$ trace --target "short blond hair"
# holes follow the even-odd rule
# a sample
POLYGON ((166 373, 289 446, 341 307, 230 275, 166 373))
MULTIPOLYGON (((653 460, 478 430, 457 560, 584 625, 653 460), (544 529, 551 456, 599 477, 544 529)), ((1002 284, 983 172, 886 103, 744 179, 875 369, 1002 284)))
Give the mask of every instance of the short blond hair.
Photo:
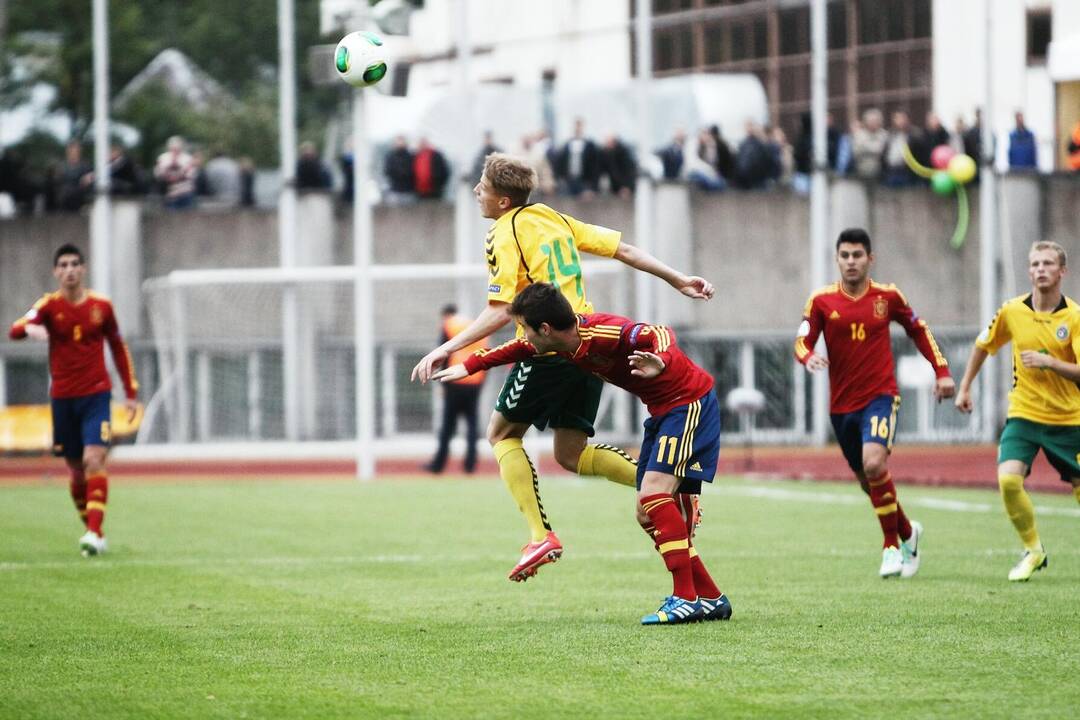
POLYGON ((486 156, 483 173, 493 190, 499 195, 507 197, 511 200, 512 207, 522 206, 528 203, 530 195, 536 188, 538 184, 538 178, 536 172, 525 160, 503 153, 492 153, 486 156))
POLYGON ((1063 268, 1067 266, 1067 257, 1066 252, 1062 246, 1056 242, 1052 241, 1037 241, 1030 246, 1029 255, 1035 251, 1050 250, 1057 253, 1059 264, 1063 268))

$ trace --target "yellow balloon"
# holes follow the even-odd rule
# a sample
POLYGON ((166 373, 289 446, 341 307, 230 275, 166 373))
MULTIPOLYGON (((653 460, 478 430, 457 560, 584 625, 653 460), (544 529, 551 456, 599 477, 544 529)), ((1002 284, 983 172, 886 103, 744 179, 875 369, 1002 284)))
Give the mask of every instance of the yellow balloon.
POLYGON ((975 161, 969 155, 963 154, 958 154, 951 159, 948 164, 948 173, 957 184, 965 184, 971 181, 976 176, 977 168, 975 161))

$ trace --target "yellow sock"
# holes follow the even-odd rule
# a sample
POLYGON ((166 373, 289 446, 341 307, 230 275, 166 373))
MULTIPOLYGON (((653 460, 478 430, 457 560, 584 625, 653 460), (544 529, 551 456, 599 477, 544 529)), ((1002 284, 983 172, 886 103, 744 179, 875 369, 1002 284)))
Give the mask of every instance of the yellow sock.
POLYGON ((1080 486, 1074 486, 1073 488, 1073 492, 1074 496, 1078 502, 1079 504, 1080 502, 1080 486))
POLYGON ((532 542, 541 542, 551 529, 540 500, 536 471, 525 451, 521 438, 512 438, 497 442, 493 447, 501 476, 529 526, 532 542))
POLYGON ((1004 505, 1007 513, 1026 549, 1030 551, 1040 550, 1041 544, 1035 522, 1034 508, 1029 496, 1023 488, 1023 477, 1015 474, 1001 474, 998 479, 1004 505))
POLYGON ((636 488, 637 462, 622 450, 613 446, 604 444, 586 445, 579 459, 577 471, 579 475, 590 476, 602 476, 615 483, 636 488))

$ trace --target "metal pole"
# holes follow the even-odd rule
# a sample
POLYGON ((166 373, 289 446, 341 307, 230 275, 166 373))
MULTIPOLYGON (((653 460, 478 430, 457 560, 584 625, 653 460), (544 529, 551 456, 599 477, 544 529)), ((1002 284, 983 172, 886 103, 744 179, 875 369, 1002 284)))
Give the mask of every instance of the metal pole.
POLYGON ((356 89, 353 93, 353 109, 352 122, 354 155, 353 162, 353 234, 354 262, 357 272, 354 288, 354 347, 356 383, 355 403, 357 438, 357 477, 361 480, 372 480, 375 475, 374 441, 375 435, 375 317, 371 271, 372 259, 372 210, 366 193, 369 182, 369 146, 367 134, 364 90, 356 89))
MULTIPOLYGON (((993 72, 993 0, 985 0, 984 55, 984 102, 981 135, 982 163, 980 177, 980 255, 979 259, 980 295, 979 306, 981 323, 988 324, 993 316, 997 303, 997 284, 996 269, 998 240, 997 235, 997 179, 995 171, 993 72)), ((995 435, 999 416, 997 404, 997 364, 993 358, 988 358, 982 371, 981 390, 981 438, 985 441, 992 441, 995 435)))
MULTIPOLYGON (((635 0, 636 21, 635 25, 636 59, 637 150, 639 167, 636 181, 634 211, 635 242, 639 248, 651 253, 653 249, 654 213, 654 188, 652 178, 645 173, 641 166, 652 145, 651 101, 650 97, 653 60, 651 31, 652 27, 651 0, 635 0)), ((651 276, 641 272, 634 272, 635 316, 639 321, 648 322, 654 318, 655 307, 652 296, 654 285, 651 276)), ((643 404, 637 403, 638 425, 642 424, 647 416, 647 411, 643 404)))
MULTIPOLYGON (((454 262, 461 265, 478 261, 477 242, 474 233, 474 220, 477 209, 471 188, 478 178, 471 178, 472 157, 469 150, 476 138, 476 116, 473 99, 473 82, 471 72, 471 63, 473 51, 468 13, 469 0, 457 0, 455 8, 455 32, 457 39, 457 69, 458 93, 464 108, 466 123, 463 133, 467 140, 458 159, 458 166, 453 183, 455 210, 454 235, 454 262)), ((470 313, 470 301, 474 296, 474 285, 470 280, 458 279, 455 283, 455 298, 459 308, 464 313, 470 313)))
MULTIPOLYGON (((278 211, 280 262, 282 267, 293 267, 297 265, 295 173, 296 169, 296 102, 294 0, 278 0, 279 82, 279 146, 281 183, 278 211)), ((295 286, 286 286, 283 290, 282 350, 283 368, 284 425, 286 440, 295 441, 300 440, 300 385, 299 310, 298 291, 295 286)))
POLYGON ((93 39, 94 105, 94 161, 95 197, 91 215, 91 259, 92 286, 99 292, 106 295, 111 295, 111 210, 109 194, 110 186, 110 177, 108 165, 109 143, 109 114, 108 105, 109 87, 108 76, 109 56, 107 0, 94 0, 92 9, 93 39))
MULTIPOLYGON (((810 260, 811 284, 814 289, 826 285, 826 263, 828 240, 828 198, 826 112, 827 100, 827 45, 826 0, 813 0, 811 7, 811 33, 812 55, 811 80, 811 120, 813 135, 813 170, 811 180, 810 209, 810 260)), ((824 445, 827 434, 826 422, 827 400, 826 375, 822 371, 814 374, 812 384, 813 401, 811 437, 815 445, 824 445)))

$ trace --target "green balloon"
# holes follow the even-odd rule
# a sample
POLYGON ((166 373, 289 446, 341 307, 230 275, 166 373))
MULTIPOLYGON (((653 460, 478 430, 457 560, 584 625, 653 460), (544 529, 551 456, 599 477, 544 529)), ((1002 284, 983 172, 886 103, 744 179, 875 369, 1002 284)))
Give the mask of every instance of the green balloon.
POLYGON ((957 184, 948 171, 939 171, 934 173, 931 179, 931 186, 934 192, 940 195, 947 195, 953 193, 957 184))

